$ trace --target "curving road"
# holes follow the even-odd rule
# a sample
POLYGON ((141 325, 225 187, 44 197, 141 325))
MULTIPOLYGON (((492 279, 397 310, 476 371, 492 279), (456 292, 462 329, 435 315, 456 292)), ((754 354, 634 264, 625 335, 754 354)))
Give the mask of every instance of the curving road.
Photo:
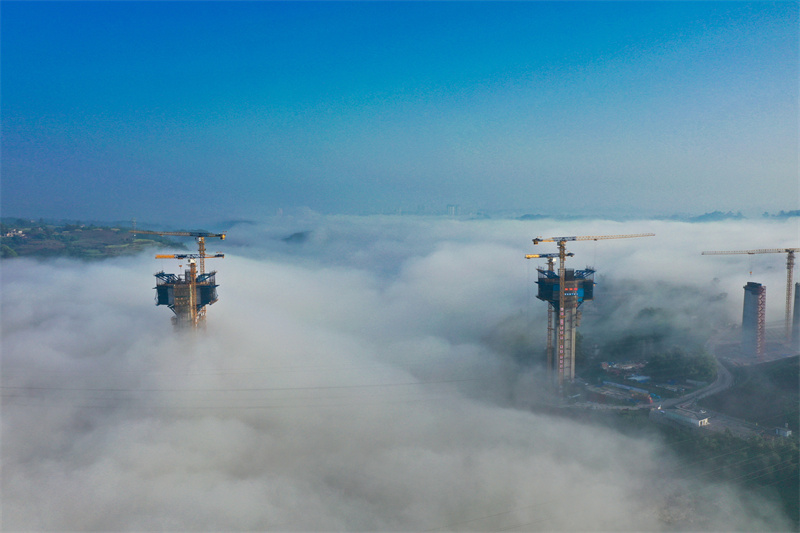
POLYGON ((698 400, 720 392, 729 388, 734 384, 734 378, 728 369, 715 356, 717 367, 717 376, 714 382, 702 389, 697 390, 683 396, 662 401, 661 404, 663 408, 668 408, 679 404, 683 404, 694 400, 698 400))

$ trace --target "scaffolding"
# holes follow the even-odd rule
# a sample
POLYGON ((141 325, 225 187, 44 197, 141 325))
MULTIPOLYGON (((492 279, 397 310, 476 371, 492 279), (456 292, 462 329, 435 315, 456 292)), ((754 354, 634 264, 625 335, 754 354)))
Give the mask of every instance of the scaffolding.
POLYGON ((189 260, 189 267, 182 276, 161 271, 154 274, 157 279, 156 292, 156 305, 167 305, 174 313, 172 320, 173 324, 177 329, 194 328, 205 325, 205 306, 214 304, 218 299, 215 278, 216 271, 205 273, 198 275, 195 260, 189 260))

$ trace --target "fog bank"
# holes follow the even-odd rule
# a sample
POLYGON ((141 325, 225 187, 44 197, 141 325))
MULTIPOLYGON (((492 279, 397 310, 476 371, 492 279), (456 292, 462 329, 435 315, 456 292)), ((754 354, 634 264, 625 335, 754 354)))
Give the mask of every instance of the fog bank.
MULTIPOLYGON (((545 305, 534 298, 535 262, 523 260, 524 253, 555 251, 555 245, 532 247, 532 237, 656 232, 656 237, 572 243, 574 267, 590 264, 612 280, 663 280, 666 284, 704 286, 729 294, 717 310, 736 321, 752 260, 753 278, 768 285, 768 316, 781 320, 785 259, 783 255, 702 257, 699 251, 797 246, 797 225, 791 222, 743 221, 697 225, 659 221, 475 221, 409 217, 309 217, 285 217, 234 227, 219 248, 227 257, 217 262, 220 301, 208 309, 208 328, 195 335, 172 332, 169 309, 153 306, 153 271, 177 271, 175 261, 156 262, 151 254, 98 262, 8 260, 2 262, 2 529, 7 530, 169 530, 173 531, 474 530, 574 531, 781 530, 790 527, 777 509, 730 486, 701 483, 659 443, 530 410, 543 388, 541 366, 518 355, 543 348, 545 305), (305 236, 288 242, 283 238, 305 232, 305 236)), ((628 302, 632 310, 646 304, 647 297, 637 293, 628 302)))

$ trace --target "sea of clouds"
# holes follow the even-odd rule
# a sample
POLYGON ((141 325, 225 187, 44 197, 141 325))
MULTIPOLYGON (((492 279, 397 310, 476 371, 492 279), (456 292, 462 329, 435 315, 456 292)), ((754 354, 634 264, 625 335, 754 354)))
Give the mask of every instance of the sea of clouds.
POLYGON ((671 306, 670 287, 709 287, 728 296, 714 309, 732 323, 741 319, 742 285, 755 280, 768 286, 768 322, 782 323, 786 255, 702 257, 700 251, 799 246, 797 221, 749 220, 697 224, 663 221, 472 220, 438 217, 332 217, 308 213, 233 226, 225 242, 208 242, 208 248, 227 255, 206 265, 218 269, 219 302, 209 307, 207 328, 195 334, 173 332, 168 308, 153 306, 155 270, 178 271, 177 262, 153 260, 153 253, 98 262, 14 259, 2 261, 2 530, 355 531, 563 531, 786 530, 790 525, 775 506, 731 486, 703 481, 673 457, 657 438, 625 435, 613 429, 556 416, 533 407, 546 398, 543 370, 536 358, 545 341, 545 304, 535 299, 536 261, 522 258, 527 253, 555 251, 555 244, 532 245, 532 237, 656 233, 655 237, 571 243, 572 267, 594 266, 608 282, 659 283, 631 294, 619 311, 620 320, 649 305, 671 306))

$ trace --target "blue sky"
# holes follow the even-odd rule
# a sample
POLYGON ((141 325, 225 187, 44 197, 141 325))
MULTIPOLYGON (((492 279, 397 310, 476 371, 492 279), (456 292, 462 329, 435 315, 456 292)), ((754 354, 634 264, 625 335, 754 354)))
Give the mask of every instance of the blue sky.
POLYGON ((171 221, 257 217, 304 206, 323 213, 442 212, 448 204, 460 204, 465 211, 644 216, 729 209, 754 213, 800 208, 798 185, 798 2, 510 2, 139 2, 1 2, 2 215, 171 221))

